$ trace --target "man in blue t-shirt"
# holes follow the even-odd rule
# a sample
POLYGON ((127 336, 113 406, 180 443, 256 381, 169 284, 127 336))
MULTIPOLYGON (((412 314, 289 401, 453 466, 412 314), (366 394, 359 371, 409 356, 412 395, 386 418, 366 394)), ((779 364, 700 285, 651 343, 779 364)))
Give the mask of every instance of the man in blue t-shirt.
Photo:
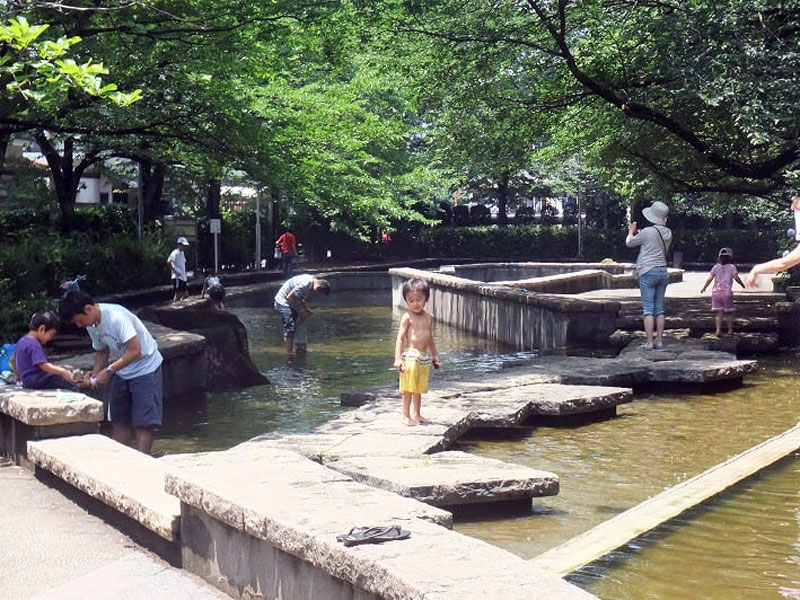
POLYGON ((111 390, 108 406, 108 419, 112 425, 112 438, 127 445, 135 436, 136 446, 141 452, 150 453, 155 428, 162 423, 162 358, 155 340, 138 317, 119 304, 96 303, 87 293, 71 291, 59 301, 60 318, 88 331, 95 353, 94 366, 89 376, 95 378, 100 386, 111 383, 111 390))
POLYGON ((317 278, 309 274, 293 276, 283 284, 274 298, 274 308, 280 316, 282 322, 286 352, 290 354, 295 350, 300 354, 305 353, 306 349, 305 335, 301 336, 297 335, 298 329, 305 331, 304 324, 312 314, 307 305, 307 301, 312 294, 321 295, 328 295, 330 291, 330 285, 327 280, 317 278))

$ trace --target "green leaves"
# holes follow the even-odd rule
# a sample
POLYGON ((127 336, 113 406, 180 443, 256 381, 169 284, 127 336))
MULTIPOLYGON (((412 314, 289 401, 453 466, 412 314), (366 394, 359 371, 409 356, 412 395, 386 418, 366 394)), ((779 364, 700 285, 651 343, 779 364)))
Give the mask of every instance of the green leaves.
MULTIPOLYGON (((106 99, 119 106, 127 106, 141 98, 141 89, 128 93, 118 92, 116 84, 103 82, 102 76, 109 73, 102 63, 94 63, 91 58, 81 64, 72 58, 64 58, 81 40, 79 36, 61 37, 55 40, 40 40, 41 35, 50 28, 49 24, 31 25, 24 16, 18 16, 0 25, 0 43, 15 52, 6 51, 0 57, 0 79, 5 80, 7 92, 19 95, 32 105, 36 105, 51 113, 63 103, 69 90, 76 90, 97 98, 106 99)), ((23 115, 29 108, 23 105, 20 110, 23 115)))

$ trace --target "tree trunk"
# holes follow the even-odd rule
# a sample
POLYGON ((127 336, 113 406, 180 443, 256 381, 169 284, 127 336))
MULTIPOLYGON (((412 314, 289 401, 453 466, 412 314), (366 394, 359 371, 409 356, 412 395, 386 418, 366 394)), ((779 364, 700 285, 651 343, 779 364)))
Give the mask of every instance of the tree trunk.
POLYGON ((209 219, 220 219, 221 188, 221 182, 218 180, 213 178, 209 178, 208 183, 208 187, 206 207, 206 214, 209 219))
POLYGON ((64 138, 62 155, 61 155, 43 131, 36 133, 36 140, 47 161, 59 205, 61 216, 61 228, 66 231, 72 228, 74 221, 75 207, 79 184, 83 174, 88 167, 99 160, 97 149, 87 150, 82 159, 76 166, 74 162, 74 139, 70 137, 64 138))
POLYGON ((147 224, 151 222, 163 212, 159 208, 163 192, 164 182, 166 170, 166 165, 159 163, 155 163, 145 158, 139 160, 141 172, 141 182, 142 190, 140 190, 142 197, 143 223, 147 224))
POLYGON ((504 226, 507 222, 507 208, 508 198, 509 174, 506 172, 501 175, 498 184, 497 191, 498 213, 498 223, 504 226))
POLYGON ((10 135, 2 134, 0 137, 0 171, 4 167, 6 154, 10 140, 10 135))

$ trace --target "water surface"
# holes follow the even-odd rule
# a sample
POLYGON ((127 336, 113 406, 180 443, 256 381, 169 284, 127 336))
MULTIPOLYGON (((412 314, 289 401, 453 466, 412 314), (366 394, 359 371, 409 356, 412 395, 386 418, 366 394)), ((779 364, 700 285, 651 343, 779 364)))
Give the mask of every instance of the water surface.
MULTIPOLYGON (((728 392, 694 395, 647 393, 620 407, 616 418, 577 426, 532 428, 513 439, 462 440, 459 448, 475 454, 556 472, 562 481, 560 495, 536 501, 531 515, 456 522, 455 529, 530 559, 654 495, 794 425, 798 419, 798 355, 761 359, 762 371, 747 378, 744 387, 728 392)), ((399 311, 391 310, 389 293, 368 295, 338 294, 316 310, 309 337, 309 356, 303 361, 290 361, 283 352, 279 320, 271 309, 234 309, 248 329, 252 359, 273 383, 263 386, 211 395, 165 408, 165 425, 154 447, 161 453, 224 449, 265 432, 307 432, 347 410, 339 405, 340 392, 397 381, 391 367, 399 311)), ((604 599, 663 599, 800 598, 800 526, 798 522, 799 459, 788 459, 721 496, 569 577, 571 581, 604 599)), ((502 348, 444 326, 438 326, 437 341, 445 369, 463 369, 470 373, 498 369, 505 359, 502 348)))

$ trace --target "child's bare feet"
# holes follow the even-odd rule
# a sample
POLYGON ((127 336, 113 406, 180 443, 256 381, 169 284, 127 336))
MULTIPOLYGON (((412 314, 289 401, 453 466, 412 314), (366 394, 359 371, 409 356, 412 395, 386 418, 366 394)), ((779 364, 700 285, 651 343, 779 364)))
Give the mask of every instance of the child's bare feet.
POLYGON ((404 424, 408 426, 415 426, 419 424, 416 420, 409 417, 404 417, 404 424))
POLYGON ((430 421, 422 416, 418 415, 415 420, 417 424, 430 424, 430 421))

